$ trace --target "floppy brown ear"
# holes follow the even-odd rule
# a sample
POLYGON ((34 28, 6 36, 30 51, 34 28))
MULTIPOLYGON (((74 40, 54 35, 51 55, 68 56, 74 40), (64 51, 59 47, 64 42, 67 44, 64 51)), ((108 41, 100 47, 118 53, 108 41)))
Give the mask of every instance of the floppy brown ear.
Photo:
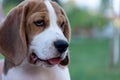
MULTIPOLYGON (((63 9, 61 9, 62 14, 65 16, 66 20, 63 33, 64 33, 65 36, 68 40, 70 43, 71 35, 71 31, 69 22, 67 17, 63 9)), ((68 64, 70 60, 70 54, 68 52, 66 57, 60 64, 64 66, 68 65, 68 64)))
POLYGON ((61 10, 62 14, 65 16, 66 20, 64 30, 63 32, 65 36, 68 40, 69 42, 71 38, 71 30, 68 18, 67 18, 66 14, 62 8, 61 10))
POLYGON ((0 27, 0 52, 4 55, 5 59, 9 61, 15 65, 19 65, 24 59, 27 54, 27 46, 25 30, 25 21, 26 9, 25 11, 26 7, 26 6, 22 4, 21 6, 20 4, 18 8, 18 6, 11 11, 6 18, 2 23, 0 27))

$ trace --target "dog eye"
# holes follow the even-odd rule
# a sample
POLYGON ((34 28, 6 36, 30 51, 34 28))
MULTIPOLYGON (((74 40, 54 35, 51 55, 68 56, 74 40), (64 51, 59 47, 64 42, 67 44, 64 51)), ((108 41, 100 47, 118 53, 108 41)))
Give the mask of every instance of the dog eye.
POLYGON ((64 29, 65 23, 63 21, 61 25, 60 24, 61 29, 64 29))
POLYGON ((34 24, 37 26, 41 26, 39 27, 44 26, 45 26, 45 21, 43 20, 37 20, 39 21, 34 21, 34 24))

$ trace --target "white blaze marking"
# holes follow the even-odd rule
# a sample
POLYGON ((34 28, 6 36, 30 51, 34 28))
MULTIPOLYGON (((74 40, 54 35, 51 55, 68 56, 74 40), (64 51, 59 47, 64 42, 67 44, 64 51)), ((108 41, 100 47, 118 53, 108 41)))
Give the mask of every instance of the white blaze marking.
POLYGON ((57 17, 55 11, 50 2, 51 1, 45 0, 45 4, 48 10, 50 19, 50 26, 56 25, 57 19, 57 17))
POLYGON ((63 34, 60 28, 58 27, 57 22, 57 16, 55 11, 49 0, 45 0, 45 4, 47 8, 49 15, 49 20, 50 18, 49 22, 50 20, 50 25, 49 29, 57 34, 57 36, 62 35, 63 37, 63 34))

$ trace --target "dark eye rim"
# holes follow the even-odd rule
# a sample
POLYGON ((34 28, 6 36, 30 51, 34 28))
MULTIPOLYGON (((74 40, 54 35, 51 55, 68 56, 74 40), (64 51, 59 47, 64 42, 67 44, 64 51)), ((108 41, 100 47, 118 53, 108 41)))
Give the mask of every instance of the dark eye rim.
POLYGON ((43 20, 36 20, 38 21, 34 21, 34 24, 39 27, 41 27, 45 26, 45 21, 43 20))
POLYGON ((60 26, 63 30, 65 26, 65 22, 62 22, 62 24, 60 26))

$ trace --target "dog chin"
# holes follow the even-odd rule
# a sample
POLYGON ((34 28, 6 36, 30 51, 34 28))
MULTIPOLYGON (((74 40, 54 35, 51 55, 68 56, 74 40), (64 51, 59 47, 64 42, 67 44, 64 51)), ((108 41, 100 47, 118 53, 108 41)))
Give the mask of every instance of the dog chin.
MULTIPOLYGON (((56 65, 52 65, 46 62, 42 61, 38 61, 34 64, 31 65, 39 67, 47 68, 55 66, 56 65)), ((31 64, 31 63, 30 62, 30 64, 31 64)))

